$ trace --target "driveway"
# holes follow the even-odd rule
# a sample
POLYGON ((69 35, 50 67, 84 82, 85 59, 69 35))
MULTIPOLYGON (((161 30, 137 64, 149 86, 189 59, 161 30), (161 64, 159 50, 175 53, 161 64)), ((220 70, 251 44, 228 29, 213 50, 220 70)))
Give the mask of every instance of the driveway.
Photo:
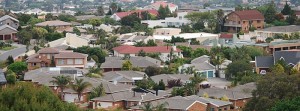
POLYGON ((208 78, 207 80, 211 85, 211 87, 226 88, 228 88, 226 87, 231 85, 231 82, 225 79, 221 78, 208 78))
POLYGON ((19 47, 8 51, 6 51, 2 53, 1 53, 0 57, 0 61, 6 60, 8 57, 9 56, 11 55, 15 58, 20 55, 26 52, 26 46, 18 44, 17 47, 19 47))

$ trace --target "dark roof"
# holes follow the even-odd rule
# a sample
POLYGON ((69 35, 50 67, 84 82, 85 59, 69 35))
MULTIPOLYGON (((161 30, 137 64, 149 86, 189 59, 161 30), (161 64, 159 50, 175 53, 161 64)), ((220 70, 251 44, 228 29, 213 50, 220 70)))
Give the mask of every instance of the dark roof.
POLYGON ((56 58, 85 58, 88 56, 85 54, 83 54, 75 52, 65 51, 67 52, 59 52, 59 54, 57 54, 53 57, 56 58))
POLYGON ((242 20, 258 20, 265 19, 262 13, 261 13, 257 10, 245 10, 241 11, 237 11, 231 12, 237 14, 240 18, 242 20))
POLYGON ((274 52, 273 57, 274 55, 274 60, 275 62, 281 59, 282 58, 287 64, 291 64, 296 65, 300 60, 300 50, 292 50, 288 51, 278 51, 274 52))
POLYGON ((278 32, 300 32, 300 26, 292 25, 288 25, 290 26, 278 26, 270 27, 263 29, 263 31, 278 32))
POLYGON ((248 98, 252 98, 252 94, 247 92, 238 91, 234 91, 230 89, 224 89, 212 87, 213 88, 201 89, 199 90, 198 94, 199 96, 203 96, 205 93, 209 95, 210 97, 221 98, 225 95, 226 96, 231 100, 236 100, 248 98))
POLYGON ((0 84, 6 84, 7 82, 6 78, 5 77, 4 72, 1 68, 0 70, 0 84))
POLYGON ((259 56, 255 58, 256 66, 257 67, 263 67, 267 68, 272 66, 273 64, 274 66, 274 60, 272 56, 259 56))

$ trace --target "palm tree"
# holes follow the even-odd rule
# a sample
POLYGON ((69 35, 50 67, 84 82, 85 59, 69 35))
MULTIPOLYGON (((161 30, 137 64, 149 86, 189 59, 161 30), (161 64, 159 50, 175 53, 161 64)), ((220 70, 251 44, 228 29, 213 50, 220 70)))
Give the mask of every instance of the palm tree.
POLYGON ((83 91, 88 87, 92 85, 88 82, 84 82, 83 79, 77 79, 76 77, 75 81, 71 86, 72 89, 77 92, 78 96, 79 103, 81 100, 81 98, 83 91))
POLYGON ((60 89, 60 97, 63 101, 64 98, 64 94, 63 92, 65 88, 65 86, 66 88, 69 83, 70 83, 71 79, 69 76, 62 76, 64 75, 61 76, 51 77, 55 79, 51 81, 50 82, 57 85, 60 89))
POLYGON ((140 106, 141 110, 146 111, 154 111, 153 105, 152 104, 148 102, 149 103, 145 103, 141 108, 140 106))
POLYGON ((216 74, 217 77, 220 77, 220 66, 225 60, 225 58, 220 54, 215 54, 217 55, 213 55, 211 59, 211 61, 213 64, 217 66, 216 69, 217 73, 216 74))
POLYGON ((154 111, 167 111, 166 105, 167 107, 168 103, 167 102, 163 102, 165 103, 159 104, 155 107, 156 110, 154 111))

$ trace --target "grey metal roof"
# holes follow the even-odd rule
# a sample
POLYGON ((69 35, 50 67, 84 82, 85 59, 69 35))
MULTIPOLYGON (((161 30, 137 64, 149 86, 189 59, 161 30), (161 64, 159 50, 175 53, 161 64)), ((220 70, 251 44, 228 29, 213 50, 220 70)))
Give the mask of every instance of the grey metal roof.
POLYGON ((266 68, 270 67, 274 65, 274 60, 272 56, 257 56, 256 58, 255 56, 256 67, 262 67, 266 68))
POLYGON ((19 22, 19 20, 17 20, 17 19, 12 17, 8 15, 5 15, 1 17, 0 20, 1 21, 5 20, 9 18, 17 22, 19 22))
POLYGON ((275 62, 281 59, 282 58, 287 64, 291 64, 295 65, 298 64, 299 60, 300 62, 300 51, 298 50, 293 50, 289 51, 275 51, 273 55, 274 56, 274 60, 275 62))
POLYGON ((1 68, 0 70, 0 84, 6 84, 7 82, 6 78, 5 77, 4 72, 1 68))
POLYGON ((159 83, 159 81, 163 80, 163 81, 167 86, 168 81, 171 80, 176 80, 180 79, 182 83, 185 83, 189 81, 189 78, 193 77, 191 76, 193 75, 178 74, 159 74, 161 75, 156 75, 151 77, 151 78, 155 83, 159 83))
POLYGON ((202 62, 202 63, 188 64, 187 65, 191 67, 195 67, 193 68, 197 71, 211 70, 215 70, 215 66, 214 66, 211 64, 207 62, 202 62))
POLYGON ((288 25, 290 26, 276 26, 263 29, 263 31, 278 32, 299 32, 300 30, 300 26, 292 25, 288 25))
POLYGON ((0 34, 9 34, 13 33, 13 32, 18 32, 17 29, 14 28, 8 25, 2 25, 0 26, 0 30, 2 30, 7 28, 12 29, 9 31, 14 31, 12 32, 4 32, 0 34))
POLYGON ((232 104, 232 103, 228 101, 224 101, 216 99, 207 98, 203 97, 200 97, 196 95, 193 95, 185 97, 191 100, 195 100, 199 101, 203 103, 207 103, 212 104, 218 107, 232 104))
POLYGON ((230 89, 230 90, 235 91, 246 93, 247 93, 251 94, 253 90, 257 89, 256 88, 256 86, 255 82, 250 82, 252 83, 248 83, 243 85, 239 85, 230 89))
MULTIPOLYGON (((130 57, 130 59, 129 59, 133 66, 134 67, 140 67, 145 68, 149 66, 155 66, 160 67, 161 63, 161 61, 159 60, 148 57, 130 57)), ((101 64, 100 68, 122 68, 122 65, 125 60, 124 61, 122 57, 108 57, 104 58, 106 59, 104 63, 101 64)))
POLYGON ((202 55, 204 56, 201 56, 192 60, 191 63, 192 64, 202 63, 208 61, 209 61, 210 57, 206 55, 202 55))
POLYGON ((238 91, 234 91, 229 89, 224 89, 212 87, 213 88, 201 89, 200 89, 197 95, 202 96, 203 96, 203 94, 207 93, 210 97, 221 98, 225 95, 231 100, 236 100, 240 99, 251 98, 252 96, 251 94, 238 91))
POLYGON ((103 73, 103 77, 101 77, 105 80, 110 81, 125 82, 134 82, 133 78, 139 77, 137 78, 143 78, 146 74, 144 72, 134 71, 111 71, 109 72, 103 73))

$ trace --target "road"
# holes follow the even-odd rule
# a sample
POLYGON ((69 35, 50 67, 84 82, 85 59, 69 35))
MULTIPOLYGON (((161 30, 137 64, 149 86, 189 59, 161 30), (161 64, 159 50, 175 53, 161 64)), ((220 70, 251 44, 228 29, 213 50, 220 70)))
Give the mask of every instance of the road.
POLYGON ((12 55, 14 58, 26 52, 26 46, 23 46, 16 48, 5 52, 0 54, 0 61, 6 60, 8 57, 8 56, 12 55))

